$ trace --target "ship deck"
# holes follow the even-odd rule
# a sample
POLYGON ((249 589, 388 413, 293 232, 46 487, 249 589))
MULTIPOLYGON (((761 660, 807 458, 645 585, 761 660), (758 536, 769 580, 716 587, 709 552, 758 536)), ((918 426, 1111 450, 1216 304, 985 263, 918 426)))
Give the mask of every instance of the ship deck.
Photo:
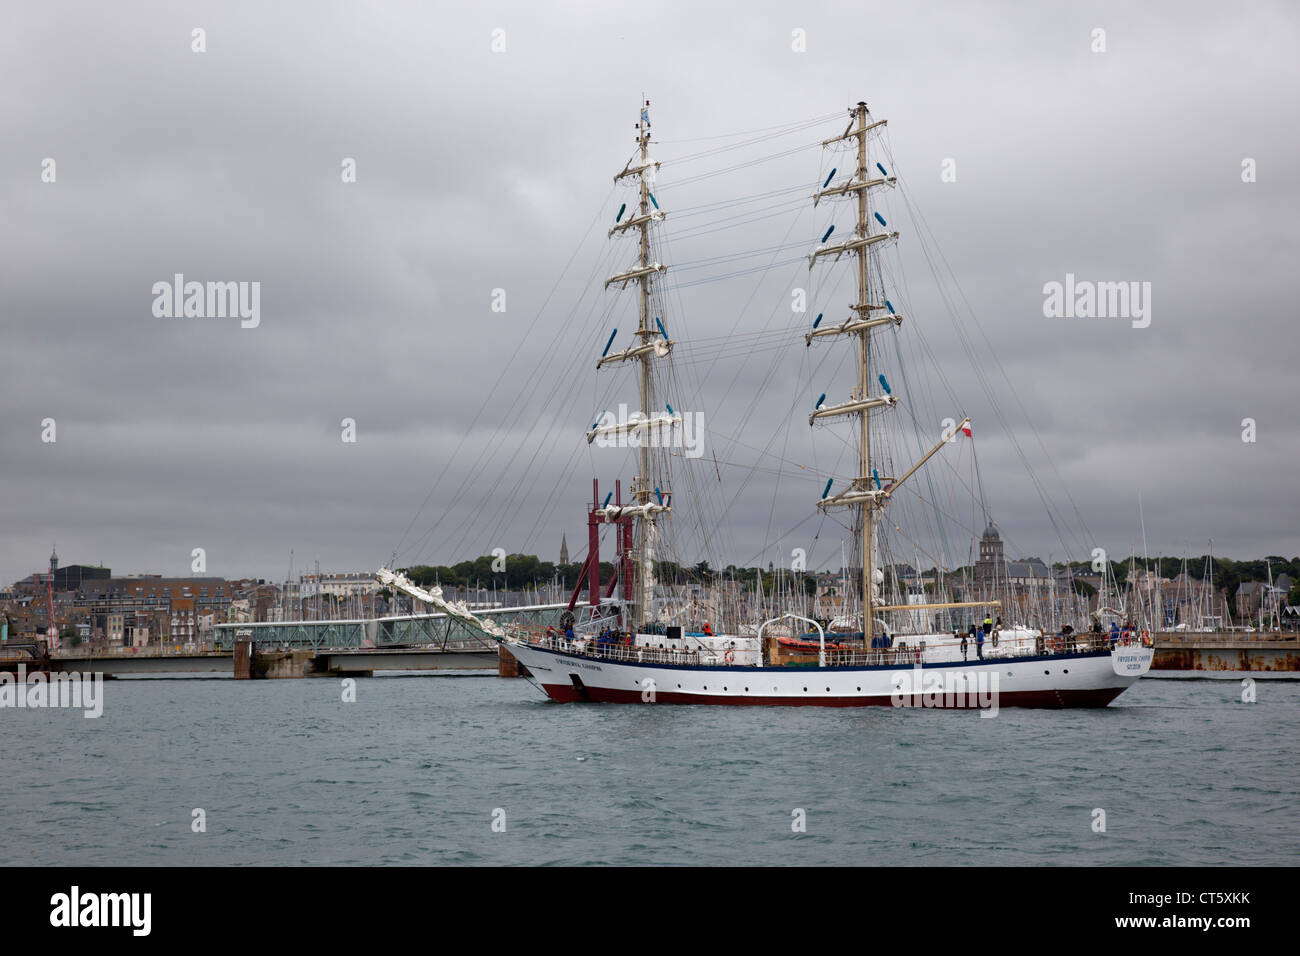
MULTIPOLYGON (((884 670, 902 667, 966 667, 1003 661, 1030 662, 1108 656, 1111 650, 1109 640, 1078 640, 1071 643, 1045 644, 1041 652, 988 652, 981 659, 973 649, 968 658, 953 659, 930 654, 918 647, 897 647, 865 651, 827 650, 825 668, 861 670, 884 670)), ((563 638, 550 635, 536 635, 523 642, 528 646, 578 659, 670 668, 785 672, 793 668, 817 668, 818 660, 749 665, 713 660, 695 651, 621 644, 609 644, 579 648, 563 638)), ((1124 641, 1115 646, 1125 646, 1124 641)))

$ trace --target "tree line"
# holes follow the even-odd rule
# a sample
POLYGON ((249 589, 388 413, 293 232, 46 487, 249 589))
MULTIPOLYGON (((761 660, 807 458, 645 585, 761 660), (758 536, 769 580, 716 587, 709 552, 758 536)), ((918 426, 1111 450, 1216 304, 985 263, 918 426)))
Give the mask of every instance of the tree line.
MULTIPOLYGON (((536 555, 510 554, 503 559, 487 555, 449 565, 416 565, 402 569, 417 585, 425 587, 437 584, 446 587, 483 587, 510 590, 519 590, 547 585, 557 578, 570 587, 576 584, 583 568, 581 561, 565 564, 540 560, 536 555)), ((675 584, 708 584, 722 578, 752 585, 761 576, 765 590, 773 587, 778 579, 777 569, 770 565, 766 570, 756 567, 743 568, 731 565, 717 572, 705 560, 691 566, 665 560, 656 562, 656 575, 661 582, 675 584)), ((615 562, 601 561, 600 566, 600 581, 606 585, 615 575, 615 562)), ((814 586, 815 576, 807 573, 805 587, 814 586)), ((781 576, 788 580, 791 572, 782 571, 781 576)))
MULTIPOLYGON (((570 588, 576 584, 583 567, 579 561, 566 564, 541 560, 536 555, 510 554, 504 558, 504 569, 498 557, 485 555, 448 566, 416 565, 403 570, 419 586, 478 587, 517 590, 547 585, 557 578, 570 588)), ((1300 604, 1300 557, 1269 556, 1262 559, 1237 560, 1207 555, 1186 558, 1134 556, 1109 562, 1110 571, 1119 584, 1128 583, 1130 564, 1137 573, 1148 567, 1161 578, 1173 579, 1185 569, 1194 581, 1203 580, 1211 561, 1215 588, 1226 594, 1231 612, 1236 614, 1235 595, 1239 583, 1267 580, 1270 566, 1274 580, 1286 573, 1294 583, 1287 597, 1288 604, 1300 604)), ((667 560, 656 562, 657 579, 670 584, 710 584, 721 578, 752 586, 761 578, 765 591, 775 587, 779 572, 771 563, 767 568, 730 566, 714 570, 706 560, 690 566, 667 560)), ((1077 577, 1096 574, 1090 561, 1055 562, 1055 569, 1070 567, 1077 577)), ((603 560, 600 564, 600 579, 603 585, 614 579, 615 563, 603 560)), ((810 595, 815 588, 815 573, 797 574, 810 595)), ((1081 580, 1075 588, 1089 596, 1096 591, 1081 580)), ((950 577, 973 572, 969 566, 949 573, 950 577)), ((788 581, 791 573, 781 569, 779 576, 788 581)))

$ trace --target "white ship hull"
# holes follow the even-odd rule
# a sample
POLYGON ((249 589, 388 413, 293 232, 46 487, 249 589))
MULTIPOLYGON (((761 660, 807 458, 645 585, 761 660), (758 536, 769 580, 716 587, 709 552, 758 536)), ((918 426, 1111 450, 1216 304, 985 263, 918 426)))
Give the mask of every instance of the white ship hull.
POLYGON ((1083 653, 914 664, 903 662, 866 666, 710 666, 617 660, 507 640, 505 645, 554 701, 589 702, 801 706, 919 706, 960 708, 1021 706, 1034 707, 1104 707, 1149 670, 1153 649, 1136 645, 1083 653))

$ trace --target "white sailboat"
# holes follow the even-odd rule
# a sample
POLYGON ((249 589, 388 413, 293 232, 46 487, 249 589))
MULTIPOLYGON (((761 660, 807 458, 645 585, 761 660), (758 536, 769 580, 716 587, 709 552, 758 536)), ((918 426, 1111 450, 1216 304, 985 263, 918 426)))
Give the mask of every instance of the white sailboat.
POLYGON ((885 616, 924 627, 935 612, 966 609, 991 621, 999 601, 927 600, 923 587, 906 587, 897 605, 884 600, 878 531, 893 497, 928 461, 969 429, 970 418, 959 421, 900 476, 882 476, 873 455, 872 414, 887 414, 899 404, 885 377, 872 367, 873 334, 905 322, 885 296, 876 257, 883 246, 898 239, 872 205, 874 191, 894 187, 896 180, 870 150, 884 124, 861 102, 849 109, 849 128, 822 146, 856 145, 856 168, 833 187, 834 169, 812 201, 844 200, 857 207, 854 234, 829 245, 830 229, 809 255, 809 268, 842 260, 855 265, 857 296, 843 322, 809 328, 804 343, 846 341, 856 356, 856 383, 846 400, 828 405, 823 394, 808 418, 810 426, 847 419, 854 427, 858 453, 856 476, 835 493, 829 481, 816 506, 823 512, 847 512, 854 523, 856 578, 843 597, 857 591, 856 612, 833 623, 854 633, 828 636, 820 623, 789 610, 753 628, 736 626, 733 634, 687 629, 679 612, 658 606, 655 573, 662 528, 673 512, 667 456, 651 454, 654 438, 681 427, 682 418, 656 389, 653 364, 670 359, 674 344, 651 307, 651 290, 669 268, 652 257, 651 233, 666 218, 649 186, 657 164, 649 157, 650 127, 644 110, 637 128, 638 151, 614 180, 635 180, 639 199, 629 218, 620 214, 609 235, 638 238, 636 263, 604 284, 637 292, 639 321, 634 343, 611 354, 612 334, 596 369, 637 363, 640 410, 618 421, 603 413, 586 433, 588 442, 637 435, 640 462, 629 504, 593 501, 592 520, 632 531, 630 540, 620 532, 620 566, 631 572, 621 597, 598 598, 595 586, 585 621, 571 614, 559 629, 483 622, 462 605, 444 600, 439 589, 422 590, 397 571, 380 569, 380 581, 478 627, 505 646, 550 698, 559 701, 757 705, 992 707, 1003 706, 1104 706, 1149 670, 1153 649, 1137 645, 1110 646, 1102 635, 1072 636, 1056 643, 1030 627, 986 628, 978 640, 955 632, 889 633, 885 616), (816 630, 816 662, 780 660, 763 641, 789 622, 801 622, 816 630))

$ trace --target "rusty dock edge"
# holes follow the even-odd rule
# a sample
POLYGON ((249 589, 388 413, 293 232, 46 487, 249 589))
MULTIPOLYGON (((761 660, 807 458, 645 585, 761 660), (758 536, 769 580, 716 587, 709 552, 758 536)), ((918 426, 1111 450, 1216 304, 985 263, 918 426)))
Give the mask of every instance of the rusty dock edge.
MULTIPOLYGON (((291 678, 314 676, 318 673, 314 652, 308 649, 285 649, 281 648, 259 649, 253 641, 246 639, 236 640, 233 656, 233 676, 235 680, 291 678)), ((355 674, 329 675, 334 676, 372 676, 369 671, 360 671, 355 674)))
POLYGON ((1223 678, 1228 679, 1251 676, 1300 680, 1300 634, 1269 632, 1225 632, 1209 633, 1163 632, 1154 636, 1155 653, 1149 677, 1223 678))

